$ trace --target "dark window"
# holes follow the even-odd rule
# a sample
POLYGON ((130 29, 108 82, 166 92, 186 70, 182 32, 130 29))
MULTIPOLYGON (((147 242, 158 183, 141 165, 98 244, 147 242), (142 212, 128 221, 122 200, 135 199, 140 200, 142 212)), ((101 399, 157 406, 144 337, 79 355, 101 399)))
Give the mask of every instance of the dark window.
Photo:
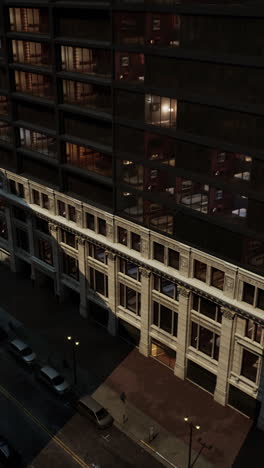
POLYGON ((38 243, 39 258, 45 262, 51 265, 53 265, 52 250, 51 244, 45 240, 39 238, 38 243))
POLYGON ((259 357, 256 355, 250 352, 245 349, 243 349, 243 354, 241 371, 241 375, 254 382, 256 382, 258 367, 259 361, 259 357))
POLYGON ((108 277, 104 274, 98 271, 93 268, 90 268, 90 285, 91 289, 92 289, 106 297, 108 297, 108 277))
POLYGON ((39 218, 37 216, 36 221, 36 229, 37 229, 42 232, 46 234, 50 234, 49 228, 49 224, 48 221, 44 220, 45 219, 39 218))
POLYGON ((121 227, 118 227, 118 242, 126 246, 127 246, 128 237, 127 232, 127 230, 121 227))
POLYGON ((219 289, 223 290, 224 284, 224 279, 225 275, 223 271, 217 269, 212 267, 211 270, 211 285, 219 289))
POLYGON ((7 226, 6 222, 4 218, 0 217, 0 237, 6 240, 8 240, 8 233, 7 226))
POLYGON ((166 278, 155 275, 153 275, 154 279, 154 286, 153 284, 154 289, 169 297, 174 298, 172 299, 178 300, 178 289, 176 284, 170 281, 166 278))
POLYGON ((98 233, 104 236, 106 236, 106 221, 104 219, 98 218, 98 233))
POLYGON ((194 277, 200 280, 201 281, 205 282, 206 281, 206 277, 207 265, 197 260, 195 260, 194 263, 194 277))
POLYGON ((86 227, 89 229, 94 231, 95 229, 95 219, 94 215, 90 214, 91 213, 86 213, 86 227))
POLYGON ((262 333, 262 329, 261 325, 257 323, 250 319, 246 319, 246 323, 245 334, 246 337, 250 338, 250 339, 259 343, 261 342, 262 333))
POLYGON ((63 273, 77 280, 78 282, 79 278, 79 275, 78 260, 68 255, 63 252, 63 273))
POLYGON ((61 241, 66 244, 74 248, 78 247, 77 246, 76 243, 76 239, 74 234, 63 229, 61 229, 61 241))
POLYGON ((18 184, 18 195, 20 198, 24 198, 24 188, 23 184, 19 183, 18 184))
POLYGON ((252 305, 253 305, 254 301, 255 290, 255 286, 252 285, 245 282, 244 281, 243 290, 243 301, 248 303, 252 305))
POLYGON ((17 195, 16 184, 14 180, 10 179, 9 180, 10 192, 15 195, 17 195))
POLYGON ((264 310, 264 290, 260 289, 258 289, 257 294, 257 307, 263 310, 264 310))
POLYGON ((13 209, 13 213, 15 218, 21 221, 26 222, 27 218, 27 214, 26 214, 25 210, 22 209, 18 207, 14 207, 13 209))
POLYGON ((220 337, 219 335, 204 327, 193 322, 192 321, 191 336, 191 346, 197 349, 201 352, 207 355, 216 360, 218 360, 219 356, 220 337))
POLYGON ((59 200, 58 203, 58 214, 63 217, 66 218, 66 207, 65 203, 59 200))
POLYGON ((137 315, 140 315, 141 299, 140 293, 139 293, 128 287, 124 285, 120 284, 120 304, 127 309, 137 315))
POLYGON ((45 209, 49 210, 49 199, 48 195, 44 194, 41 195, 42 201, 42 207, 45 209))
POLYGON ((140 281, 140 273, 138 265, 134 263, 127 260, 121 258, 120 261, 120 271, 126 275, 138 281, 140 281))
POLYGON ((21 229, 17 228, 16 229, 16 241, 18 248, 20 248, 28 252, 29 252, 29 243, 28 236, 27 232, 21 229))
POLYGON ((131 233, 131 248, 135 250, 140 252, 141 248, 141 236, 135 233, 131 233))
POLYGON ((76 222, 76 211, 75 207, 74 207, 70 205, 68 207, 69 212, 68 210, 69 214, 69 220, 74 221, 72 222, 76 222))
POLYGON ((38 191, 34 190, 32 190, 33 198, 33 203, 37 205, 40 205, 40 195, 38 191))
POLYGON ((156 302, 153 302, 153 324, 157 326, 168 333, 172 334, 177 337, 177 332, 178 314, 170 309, 156 302))
POLYGON ((164 255, 165 251, 164 246, 158 243, 154 242, 153 245, 153 258, 162 263, 164 263, 164 255))
POLYGON ((168 262, 169 266, 170 266, 178 270, 179 268, 179 252, 173 250, 169 248, 168 251, 168 262))

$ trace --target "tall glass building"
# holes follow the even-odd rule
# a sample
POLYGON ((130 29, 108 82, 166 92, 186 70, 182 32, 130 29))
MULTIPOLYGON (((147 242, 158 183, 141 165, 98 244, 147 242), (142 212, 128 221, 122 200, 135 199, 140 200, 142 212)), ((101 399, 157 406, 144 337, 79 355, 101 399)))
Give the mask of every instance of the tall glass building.
POLYGON ((70 294, 76 294, 82 316, 90 315, 114 334, 118 334, 138 346, 141 353, 158 360, 179 378, 187 378, 211 393, 220 404, 229 405, 252 417, 259 413, 259 427, 264 426, 262 359, 264 343, 264 145, 262 140, 264 124, 264 8, 259 2, 219 0, 71 0, 2 0, 0 8, 0 169, 2 177, 0 196, 0 258, 8 263, 13 271, 26 271, 34 281, 50 287, 62 301, 70 294))

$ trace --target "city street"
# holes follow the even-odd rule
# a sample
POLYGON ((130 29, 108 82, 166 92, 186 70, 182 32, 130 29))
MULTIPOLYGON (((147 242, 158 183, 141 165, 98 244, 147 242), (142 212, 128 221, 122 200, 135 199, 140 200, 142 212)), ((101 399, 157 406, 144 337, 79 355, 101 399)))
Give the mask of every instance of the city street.
POLYGON ((101 464, 102 468, 150 467, 157 468, 162 466, 146 452, 134 443, 115 427, 101 431, 95 428, 92 423, 73 411, 67 404, 36 380, 34 372, 25 368, 10 355, 6 349, 6 345, 2 345, 0 349, 0 373, 1 377, 0 386, 0 434, 6 437, 22 456, 22 466, 31 468, 54 467, 58 468, 63 467, 68 468, 80 466, 85 467, 93 463, 101 464))

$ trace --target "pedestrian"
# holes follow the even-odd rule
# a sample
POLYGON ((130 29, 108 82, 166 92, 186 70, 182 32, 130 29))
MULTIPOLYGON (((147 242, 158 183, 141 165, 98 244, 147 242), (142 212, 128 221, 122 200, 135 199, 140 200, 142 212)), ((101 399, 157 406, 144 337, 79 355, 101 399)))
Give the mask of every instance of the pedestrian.
POLYGON ((126 396, 125 392, 122 392, 120 395, 120 399, 124 404, 126 401, 126 396))

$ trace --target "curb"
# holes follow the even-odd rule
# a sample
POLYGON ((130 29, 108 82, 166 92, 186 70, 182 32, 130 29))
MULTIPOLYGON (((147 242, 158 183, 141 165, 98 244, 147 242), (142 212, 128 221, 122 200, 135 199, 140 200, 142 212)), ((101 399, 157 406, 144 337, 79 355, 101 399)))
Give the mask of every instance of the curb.
POLYGON ((115 420, 114 422, 114 426, 129 437, 132 440, 143 449, 149 453, 151 455, 158 461, 168 468, 180 468, 180 467, 173 464, 168 460, 161 454, 154 449, 147 443, 144 440, 138 439, 130 432, 123 427, 125 426, 115 420))

